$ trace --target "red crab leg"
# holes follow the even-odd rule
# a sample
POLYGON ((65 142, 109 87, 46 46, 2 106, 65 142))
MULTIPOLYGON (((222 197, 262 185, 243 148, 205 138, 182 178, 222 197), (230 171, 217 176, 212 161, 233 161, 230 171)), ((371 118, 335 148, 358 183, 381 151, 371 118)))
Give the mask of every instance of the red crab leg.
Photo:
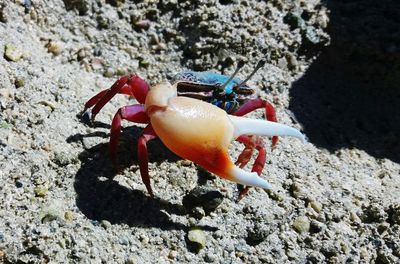
MULTIPOLYGON (((256 99, 252 99, 243 104, 238 110, 233 113, 233 115, 238 116, 242 116, 257 109, 264 108, 265 108, 266 119, 269 121, 277 122, 276 113, 274 107, 268 102, 262 99, 258 98, 256 99)), ((273 138, 272 136, 272 144, 273 148, 276 145, 278 141, 278 137, 274 136, 273 138)))
POLYGON ((138 140, 137 151, 139 163, 139 167, 142 180, 146 187, 146 188, 152 198, 154 196, 153 193, 150 182, 150 177, 148 171, 148 157, 147 142, 151 140, 156 138, 157 136, 151 125, 150 124, 144 128, 141 135, 138 140))
POLYGON ((93 106, 92 113, 92 119, 94 119, 97 114, 104 106, 108 102, 118 93, 130 95, 135 97, 139 103, 143 104, 145 100, 147 93, 149 90, 149 85, 143 80, 139 77, 135 75, 129 76, 124 76, 117 80, 110 88, 100 92, 90 99, 89 99, 85 105, 85 110, 93 106))
POLYGON ((135 105, 125 106, 120 108, 115 115, 112 121, 109 149, 110 156, 115 166, 116 166, 117 147, 121 129, 121 120, 124 119, 132 122, 139 123, 146 123, 146 124, 150 122, 149 118, 146 113, 143 105, 137 104, 135 105))
MULTIPOLYGON (((250 136, 244 136, 244 135, 237 138, 236 140, 244 144, 245 144, 245 148, 239 156, 235 164, 242 168, 247 164, 251 157, 253 152, 254 148, 257 149, 258 153, 252 168, 252 172, 256 172, 260 176, 265 164, 266 160, 266 151, 262 139, 258 137, 250 136)), ((249 185, 243 188, 243 185, 238 185, 240 191, 239 194, 239 200, 243 198, 247 194, 250 189, 249 185)))

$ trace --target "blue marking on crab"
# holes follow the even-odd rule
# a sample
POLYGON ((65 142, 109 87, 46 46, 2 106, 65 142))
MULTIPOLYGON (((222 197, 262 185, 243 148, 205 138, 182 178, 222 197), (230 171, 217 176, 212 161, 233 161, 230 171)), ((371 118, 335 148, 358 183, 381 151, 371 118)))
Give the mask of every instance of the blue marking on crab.
MULTIPOLYGON (((229 80, 230 76, 228 76, 208 71, 206 72, 184 71, 185 72, 178 73, 174 78, 175 81, 190 81, 194 83, 202 84, 207 85, 214 86, 218 87, 224 84, 229 80)), ((226 94, 231 94, 233 91, 233 87, 241 82, 242 81, 238 78, 234 78, 226 85, 224 90, 226 94)))
POLYGON ((225 110, 226 112, 231 113, 238 109, 240 105, 254 94, 254 90, 245 85, 238 86, 243 82, 238 78, 232 78, 227 84, 227 81, 232 77, 208 71, 206 72, 184 71, 177 74, 172 78, 171 82, 177 84, 178 95, 191 97, 203 100, 211 103, 225 110))

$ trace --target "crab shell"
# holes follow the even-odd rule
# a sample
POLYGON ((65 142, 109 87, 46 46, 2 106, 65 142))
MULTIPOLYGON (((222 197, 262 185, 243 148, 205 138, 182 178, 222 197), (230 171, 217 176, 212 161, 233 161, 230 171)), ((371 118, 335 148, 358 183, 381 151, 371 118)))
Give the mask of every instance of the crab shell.
POLYGON ((172 152, 181 157, 192 161, 207 170, 221 177, 244 185, 260 187, 266 189, 271 189, 270 184, 255 173, 245 171, 236 166, 229 157, 228 150, 230 143, 241 135, 288 136, 293 136, 304 140, 304 136, 296 129, 278 123, 261 120, 251 119, 229 115, 223 110, 209 103, 191 98, 178 96, 176 85, 173 85, 168 82, 164 82, 151 88, 145 100, 145 106, 146 112, 150 118, 150 122, 154 130, 161 140, 172 152))

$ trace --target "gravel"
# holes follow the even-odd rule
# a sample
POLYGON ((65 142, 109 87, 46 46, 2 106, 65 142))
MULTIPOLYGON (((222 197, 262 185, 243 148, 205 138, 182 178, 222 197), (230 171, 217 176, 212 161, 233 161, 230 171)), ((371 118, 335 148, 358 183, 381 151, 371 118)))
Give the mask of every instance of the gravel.
MULTIPOLYGON (((329 1, 310 0, 302 1, 211 0, 182 1, 66 0, 38 1, 0 0, 0 147, 0 262, 11 263, 118 263, 355 263, 398 263, 400 259, 400 214, 399 97, 399 6, 393 1, 386 0, 378 5, 373 0, 329 1), (303 130, 310 140, 304 144, 295 139, 283 138, 272 152, 267 143, 267 162, 262 176, 267 177, 274 189, 268 192, 253 187, 240 202, 235 184, 211 175, 174 155, 158 139, 149 144, 149 169, 155 197, 150 197, 141 181, 135 148, 142 126, 124 122, 118 153, 118 171, 113 167, 107 153, 109 130, 112 117, 119 107, 134 103, 134 99, 120 96, 110 102, 97 116, 92 125, 80 115, 86 101, 98 91, 110 87, 120 75, 136 73, 153 85, 183 70, 210 70, 230 75, 240 59, 248 62, 238 75, 244 79, 262 57, 267 65, 255 74, 249 83, 258 90, 259 96, 272 102, 276 108, 279 121, 303 130), (202 246, 193 248, 189 243, 195 229, 202 246)), ((237 156, 243 147, 235 143, 231 147, 231 156, 237 156)), ((262 119, 262 112, 258 111, 251 116, 262 119)))

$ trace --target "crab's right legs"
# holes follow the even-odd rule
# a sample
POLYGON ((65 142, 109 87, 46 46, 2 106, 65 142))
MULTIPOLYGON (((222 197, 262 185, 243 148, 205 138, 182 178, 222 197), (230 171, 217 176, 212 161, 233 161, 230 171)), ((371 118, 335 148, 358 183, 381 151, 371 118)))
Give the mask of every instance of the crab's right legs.
POLYGON ((149 86, 146 82, 136 75, 130 76, 124 76, 119 79, 108 89, 101 91, 86 102, 84 112, 89 108, 93 106, 92 113, 92 119, 93 121, 98 112, 103 108, 105 104, 113 98, 117 93, 130 95, 135 97, 139 103, 144 103, 146 95, 149 90, 149 86))
POLYGON ((151 140, 156 138, 157 136, 151 125, 149 124, 142 132, 142 133, 138 140, 137 151, 138 151, 139 167, 142 180, 145 185, 147 190, 152 197, 154 196, 153 193, 151 186, 149 173, 148 170, 148 157, 147 142, 151 140))

